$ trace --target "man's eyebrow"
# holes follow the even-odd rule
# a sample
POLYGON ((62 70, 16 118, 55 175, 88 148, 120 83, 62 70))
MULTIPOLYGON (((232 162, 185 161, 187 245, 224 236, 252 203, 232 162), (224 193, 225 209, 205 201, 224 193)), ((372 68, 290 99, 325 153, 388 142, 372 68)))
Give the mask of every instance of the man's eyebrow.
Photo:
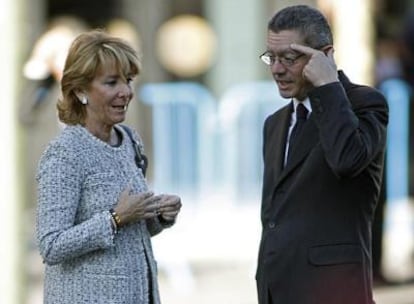
POLYGON ((297 56, 303 55, 304 54, 293 50, 289 50, 291 51, 288 51, 282 54, 287 55, 291 55, 296 57, 297 56))
POLYGON ((280 52, 275 53, 275 52, 271 50, 267 50, 266 53, 268 53, 272 55, 273 56, 284 56, 288 55, 295 56, 299 56, 303 54, 301 53, 296 51, 289 48, 289 49, 278 51, 280 52))

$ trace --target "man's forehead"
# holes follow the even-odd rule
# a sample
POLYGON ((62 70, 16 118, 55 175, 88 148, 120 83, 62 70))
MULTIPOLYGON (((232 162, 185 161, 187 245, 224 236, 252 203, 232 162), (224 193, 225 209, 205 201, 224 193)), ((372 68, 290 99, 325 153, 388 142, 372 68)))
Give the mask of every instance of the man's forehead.
POLYGON ((269 50, 273 50, 279 52, 292 52, 290 45, 293 43, 299 44, 303 44, 303 40, 302 36, 298 31, 294 30, 285 30, 277 32, 274 32, 270 30, 268 31, 267 40, 267 47, 269 50))
POLYGON ((267 36, 267 40, 276 40, 274 41, 283 40, 288 40, 303 41, 303 37, 300 31, 298 30, 290 29, 292 30, 282 30, 277 32, 271 31, 273 30, 268 30, 267 36))

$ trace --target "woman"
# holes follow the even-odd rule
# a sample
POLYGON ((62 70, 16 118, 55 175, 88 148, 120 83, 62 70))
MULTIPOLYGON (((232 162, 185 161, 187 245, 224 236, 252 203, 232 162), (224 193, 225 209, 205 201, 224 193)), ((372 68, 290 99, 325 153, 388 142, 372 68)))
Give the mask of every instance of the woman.
POLYGON ((71 45, 61 81, 63 98, 58 102, 59 119, 67 125, 58 137, 49 144, 40 161, 37 178, 38 184, 37 234, 40 252, 46 265, 45 272, 44 302, 53 304, 68 303, 121 303, 128 304, 159 303, 156 263, 152 252, 150 238, 173 224, 181 207, 180 197, 172 195, 155 195, 149 190, 141 170, 136 166, 132 142, 123 128, 118 125, 124 120, 129 103, 133 96, 132 80, 140 71, 140 61, 135 51, 128 44, 101 31, 92 31, 78 36, 71 45))

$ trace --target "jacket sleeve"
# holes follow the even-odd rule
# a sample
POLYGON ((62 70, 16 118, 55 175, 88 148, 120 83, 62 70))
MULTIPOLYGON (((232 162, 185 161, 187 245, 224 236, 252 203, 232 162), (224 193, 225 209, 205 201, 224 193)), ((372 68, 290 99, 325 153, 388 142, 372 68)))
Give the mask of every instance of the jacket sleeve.
POLYGON ((50 264, 57 264, 62 262, 85 254, 92 251, 109 247, 114 246, 110 215, 108 211, 96 213, 92 218, 80 223, 75 223, 75 216, 79 204, 82 184, 82 171, 75 157, 74 157, 63 148, 57 145, 52 145, 45 153, 40 162, 39 168, 37 176, 38 186, 37 227, 37 237, 40 253, 45 263, 50 264))
POLYGON ((338 177, 352 177, 357 175, 370 165, 372 161, 379 153, 384 151, 386 142, 386 129, 388 122, 388 107, 384 97, 378 90, 364 86, 357 86, 355 85, 346 92, 343 86, 340 82, 336 82, 314 89, 309 95, 312 107, 312 115, 318 127, 319 131, 321 144, 324 151, 326 160, 333 171, 338 177))
POLYGON ((175 223, 175 221, 167 221, 163 220, 159 217, 157 218, 155 218, 146 220, 146 222, 147 228, 151 236, 154 236, 160 233, 163 229, 168 228, 174 225, 175 223))

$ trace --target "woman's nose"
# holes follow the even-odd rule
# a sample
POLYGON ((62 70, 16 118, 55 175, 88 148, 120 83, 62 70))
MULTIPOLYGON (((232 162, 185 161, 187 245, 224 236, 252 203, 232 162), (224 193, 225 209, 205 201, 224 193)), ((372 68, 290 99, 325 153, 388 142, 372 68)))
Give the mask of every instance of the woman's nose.
POLYGON ((128 83, 122 83, 119 90, 118 95, 120 97, 132 97, 133 91, 131 85, 128 83))

